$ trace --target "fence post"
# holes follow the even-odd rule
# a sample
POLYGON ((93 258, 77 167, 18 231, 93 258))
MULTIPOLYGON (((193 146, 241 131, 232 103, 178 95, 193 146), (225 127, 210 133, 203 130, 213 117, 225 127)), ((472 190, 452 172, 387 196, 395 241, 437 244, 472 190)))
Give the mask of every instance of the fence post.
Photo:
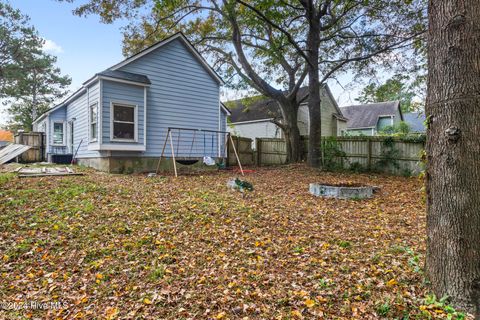
POLYGON ((372 140, 369 136, 367 139, 368 143, 368 147, 367 162, 368 170, 371 170, 372 166, 372 140))
POLYGON ((259 138, 255 138, 255 142, 257 154, 257 158, 256 160, 257 166, 261 166, 261 148, 262 140, 259 138))

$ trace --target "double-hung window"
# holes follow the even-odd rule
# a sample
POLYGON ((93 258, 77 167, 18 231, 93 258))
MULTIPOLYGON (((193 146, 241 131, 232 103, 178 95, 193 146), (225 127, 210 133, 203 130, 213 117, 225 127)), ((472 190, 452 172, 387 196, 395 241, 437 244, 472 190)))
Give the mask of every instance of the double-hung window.
POLYGON ((129 105, 113 103, 112 106, 112 140, 123 141, 135 141, 136 137, 136 105, 129 105))
POLYGON ((53 145, 65 145, 64 134, 64 123, 62 122, 54 122, 53 125, 53 145))
POLYGON ((97 126, 98 120, 98 103, 97 103, 90 105, 90 141, 95 141, 97 140, 98 130, 98 124, 97 126))

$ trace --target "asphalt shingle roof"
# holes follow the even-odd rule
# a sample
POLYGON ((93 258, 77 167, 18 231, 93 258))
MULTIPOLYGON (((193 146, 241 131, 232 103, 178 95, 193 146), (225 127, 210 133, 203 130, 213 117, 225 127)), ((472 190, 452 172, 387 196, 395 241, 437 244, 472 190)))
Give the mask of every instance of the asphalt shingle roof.
MULTIPOLYGON (((257 97, 247 98, 226 102, 231 112, 230 120, 234 123, 239 122, 270 119, 275 118, 281 118, 281 111, 276 101, 270 98, 258 96, 257 97)), ((303 87, 298 90, 297 96, 302 100, 308 93, 308 87, 303 87)), ((327 98, 327 89, 321 91, 322 98, 327 98)), ((338 116, 343 117, 340 110, 338 116)))
POLYGON ((120 79, 134 82, 147 84, 151 84, 151 83, 148 77, 144 75, 137 74, 118 70, 112 70, 108 69, 106 70, 101 72, 96 75, 104 76, 112 78, 120 79))
POLYGON ((375 127, 380 116, 396 115, 397 110, 401 107, 399 101, 387 101, 389 102, 374 103, 358 105, 354 105, 340 108, 344 116, 348 119, 347 126, 348 129, 359 128, 368 128, 375 127))

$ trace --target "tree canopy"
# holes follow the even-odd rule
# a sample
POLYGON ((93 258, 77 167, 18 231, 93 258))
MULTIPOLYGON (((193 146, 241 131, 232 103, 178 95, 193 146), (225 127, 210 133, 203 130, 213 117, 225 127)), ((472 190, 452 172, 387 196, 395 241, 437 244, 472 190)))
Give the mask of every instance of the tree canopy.
POLYGON ((365 0, 279 1, 263 0, 247 1, 239 0, 207 1, 185 0, 114 0, 107 3, 101 0, 91 0, 78 6, 74 13, 79 15, 98 14, 103 22, 108 23, 120 18, 128 18, 130 22, 124 30, 124 54, 134 53, 176 31, 182 31, 209 60, 225 79, 229 87, 252 88, 264 95, 274 99, 279 103, 283 115, 284 132, 297 134, 296 114, 299 102, 297 98, 298 88, 305 84, 309 85, 309 94, 303 97, 308 101, 310 113, 310 136, 309 154, 316 163, 319 156, 319 138, 321 134, 320 94, 320 86, 328 80, 333 79, 341 73, 353 69, 355 74, 366 75, 374 73, 379 66, 388 67, 412 57, 412 52, 419 48, 426 24, 426 0, 365 0))
POLYGON ((411 112, 420 109, 423 104, 419 101, 414 101, 418 94, 415 90, 416 84, 412 84, 408 83, 409 77, 405 75, 399 75, 397 74, 386 81, 382 84, 372 82, 365 86, 356 100, 362 103, 371 103, 389 101, 399 100, 403 112, 411 112))
POLYGON ((31 130, 33 120, 51 107, 51 103, 67 94, 67 88, 72 81, 68 76, 62 75, 60 69, 55 66, 57 58, 44 52, 42 48, 44 41, 30 24, 28 17, 6 3, 0 2, 0 96, 5 102, 10 104, 8 111, 12 118, 11 129, 18 129, 31 130))
POLYGON ((7 3, 0 1, 0 98, 4 98, 18 95, 18 88, 19 82, 25 75, 27 71, 24 63, 26 58, 31 55, 40 53, 40 49, 42 44, 34 28, 29 25, 29 18, 16 9, 12 7, 7 3))

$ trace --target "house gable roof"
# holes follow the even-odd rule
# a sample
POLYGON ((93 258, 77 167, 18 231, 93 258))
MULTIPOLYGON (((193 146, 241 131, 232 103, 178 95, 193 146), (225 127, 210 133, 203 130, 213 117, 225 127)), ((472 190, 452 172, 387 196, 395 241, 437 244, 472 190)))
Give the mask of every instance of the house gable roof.
MULTIPOLYGON (((231 121, 232 123, 256 121, 264 120, 265 121, 281 117, 281 112, 277 102, 273 99, 260 96, 251 97, 228 102, 231 112, 231 121)), ((346 120, 331 93, 328 85, 324 85, 322 92, 323 97, 328 97, 332 102, 338 114, 336 115, 341 120, 346 120)), ((301 87, 296 95, 301 99, 308 97, 308 87, 301 87)))
MULTIPOLYGON (((132 62, 153 51, 176 39, 179 39, 202 65, 211 76, 220 84, 224 83, 220 77, 210 66, 185 36, 182 32, 178 32, 167 38, 162 40, 130 57, 101 72, 97 73, 88 80, 84 82, 82 86, 63 101, 41 115, 32 122, 37 123, 43 119, 50 113, 64 106, 86 90, 89 85, 101 78, 109 80, 117 80, 147 86, 151 84, 150 80, 147 76, 139 74, 118 70, 117 69, 132 62)), ((227 108, 228 113, 230 112, 227 108)))
POLYGON ((395 116, 399 112, 401 116, 401 121, 403 118, 400 108, 400 101, 389 101, 387 102, 375 103, 358 105, 354 105, 341 108, 342 112, 348 120, 347 123, 347 128, 350 129, 369 128, 373 128, 377 126, 378 118, 384 116, 395 116))
POLYGON ((220 84, 225 84, 221 78, 215 71, 206 61, 182 32, 179 32, 158 42, 131 56, 109 68, 109 70, 116 70, 132 62, 153 51, 177 39, 181 41, 212 77, 215 80, 220 84))

